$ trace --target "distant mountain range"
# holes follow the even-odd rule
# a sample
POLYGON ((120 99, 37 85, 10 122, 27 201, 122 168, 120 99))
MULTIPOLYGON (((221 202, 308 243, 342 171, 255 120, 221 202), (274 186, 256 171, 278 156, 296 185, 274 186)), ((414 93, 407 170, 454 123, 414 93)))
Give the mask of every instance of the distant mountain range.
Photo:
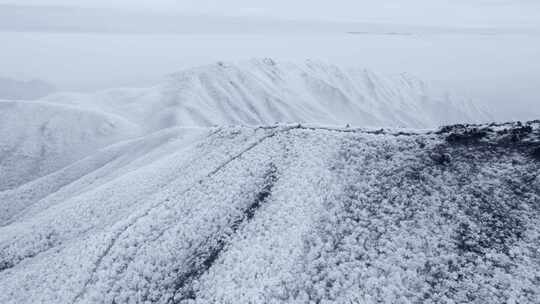
POLYGON ((55 87, 51 84, 44 81, 35 79, 28 81, 21 81, 9 78, 4 77, 0 77, 0 99, 21 100, 32 100, 40 98, 50 94, 55 91, 55 87))

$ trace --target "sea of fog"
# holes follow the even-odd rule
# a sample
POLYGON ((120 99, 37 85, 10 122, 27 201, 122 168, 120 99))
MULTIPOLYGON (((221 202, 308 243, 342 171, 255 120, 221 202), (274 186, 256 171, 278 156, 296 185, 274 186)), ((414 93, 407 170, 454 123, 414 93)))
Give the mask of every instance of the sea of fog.
POLYGON ((61 90, 90 91, 113 87, 137 86, 148 86, 160 82, 165 75, 182 69, 218 61, 241 61, 256 57, 270 57, 280 60, 295 61, 309 59, 314 59, 345 66, 364 67, 388 74, 407 72, 419 77, 436 87, 469 97, 488 106, 500 120, 540 118, 540 35, 533 33, 435 33, 383 32, 331 33, 317 34, 281 33, 240 35, 224 34, 215 35, 207 34, 136 34, 0 32, 0 76, 22 79, 38 78, 51 82, 61 90))

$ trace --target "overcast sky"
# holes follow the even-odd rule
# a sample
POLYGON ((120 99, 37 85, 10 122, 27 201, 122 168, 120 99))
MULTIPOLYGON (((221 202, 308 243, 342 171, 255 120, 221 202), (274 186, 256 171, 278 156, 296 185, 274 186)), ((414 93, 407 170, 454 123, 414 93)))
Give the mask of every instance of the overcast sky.
POLYGON ((540 0, 534 0, 360 0, 245 0, 95 0, 0 0, 4 4, 31 5, 51 5, 97 7, 112 7, 126 9, 139 9, 171 12, 196 13, 219 15, 260 15, 293 19, 320 19, 350 21, 377 21, 382 22, 448 25, 485 26, 540 26, 540 0))

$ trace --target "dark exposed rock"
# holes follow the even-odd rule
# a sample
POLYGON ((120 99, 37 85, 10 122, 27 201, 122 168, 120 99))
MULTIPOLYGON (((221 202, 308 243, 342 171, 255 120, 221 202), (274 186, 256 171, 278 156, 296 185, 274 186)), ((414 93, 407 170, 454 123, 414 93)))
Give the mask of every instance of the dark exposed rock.
POLYGON ((535 159, 539 161, 540 161, 540 146, 535 148, 532 151, 531 156, 535 159))

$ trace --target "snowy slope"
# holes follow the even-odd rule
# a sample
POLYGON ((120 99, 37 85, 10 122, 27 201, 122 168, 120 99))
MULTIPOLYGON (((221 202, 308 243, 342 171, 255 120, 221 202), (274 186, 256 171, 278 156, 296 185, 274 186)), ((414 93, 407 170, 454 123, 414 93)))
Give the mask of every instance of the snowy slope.
MULTIPOLYGON (((414 132, 359 129, 338 129, 295 125, 270 127, 224 127, 212 129, 173 129, 115 145, 127 160, 91 170, 62 188, 45 191, 0 229, 0 303, 404 303, 409 302, 538 303, 540 211, 540 123, 446 127, 437 132, 414 132)), ((64 175, 48 176, 47 186, 64 175)), ((96 155, 114 153, 105 149, 96 155)))
POLYGON ((76 107, 42 102, 0 101, 0 191, 12 188, 34 179, 53 172, 99 149, 118 141, 127 139, 139 134, 139 127, 119 116, 94 110, 87 110, 76 107))
MULTIPOLYGON (((12 189, 0 191, 0 226, 10 223, 29 214, 34 214, 57 202, 64 200, 71 196, 75 196, 92 188, 106 183, 120 176, 128 173, 132 170, 161 157, 172 151, 182 150, 187 145, 208 133, 209 129, 175 128, 166 130, 147 136, 121 142, 98 150, 77 160, 62 168, 12 189), (173 144, 169 144, 172 140, 173 144)), ((122 194, 130 196, 138 193, 134 190, 122 194)), ((17 160, 15 164, 24 162, 17 160)), ((139 189, 145 189, 143 184, 139 189)))
POLYGON ((489 121, 491 116, 468 101, 433 92, 422 82, 408 75, 384 77, 363 69, 348 69, 317 62, 309 61, 299 64, 276 62, 268 58, 235 64, 221 63, 191 69, 174 74, 163 84, 148 89, 113 89, 89 95, 64 93, 46 97, 47 102, 70 103, 99 108, 121 116, 152 131, 174 126, 251 125, 268 125, 276 123, 310 122, 328 124, 368 126, 433 127, 451 123, 489 121))

